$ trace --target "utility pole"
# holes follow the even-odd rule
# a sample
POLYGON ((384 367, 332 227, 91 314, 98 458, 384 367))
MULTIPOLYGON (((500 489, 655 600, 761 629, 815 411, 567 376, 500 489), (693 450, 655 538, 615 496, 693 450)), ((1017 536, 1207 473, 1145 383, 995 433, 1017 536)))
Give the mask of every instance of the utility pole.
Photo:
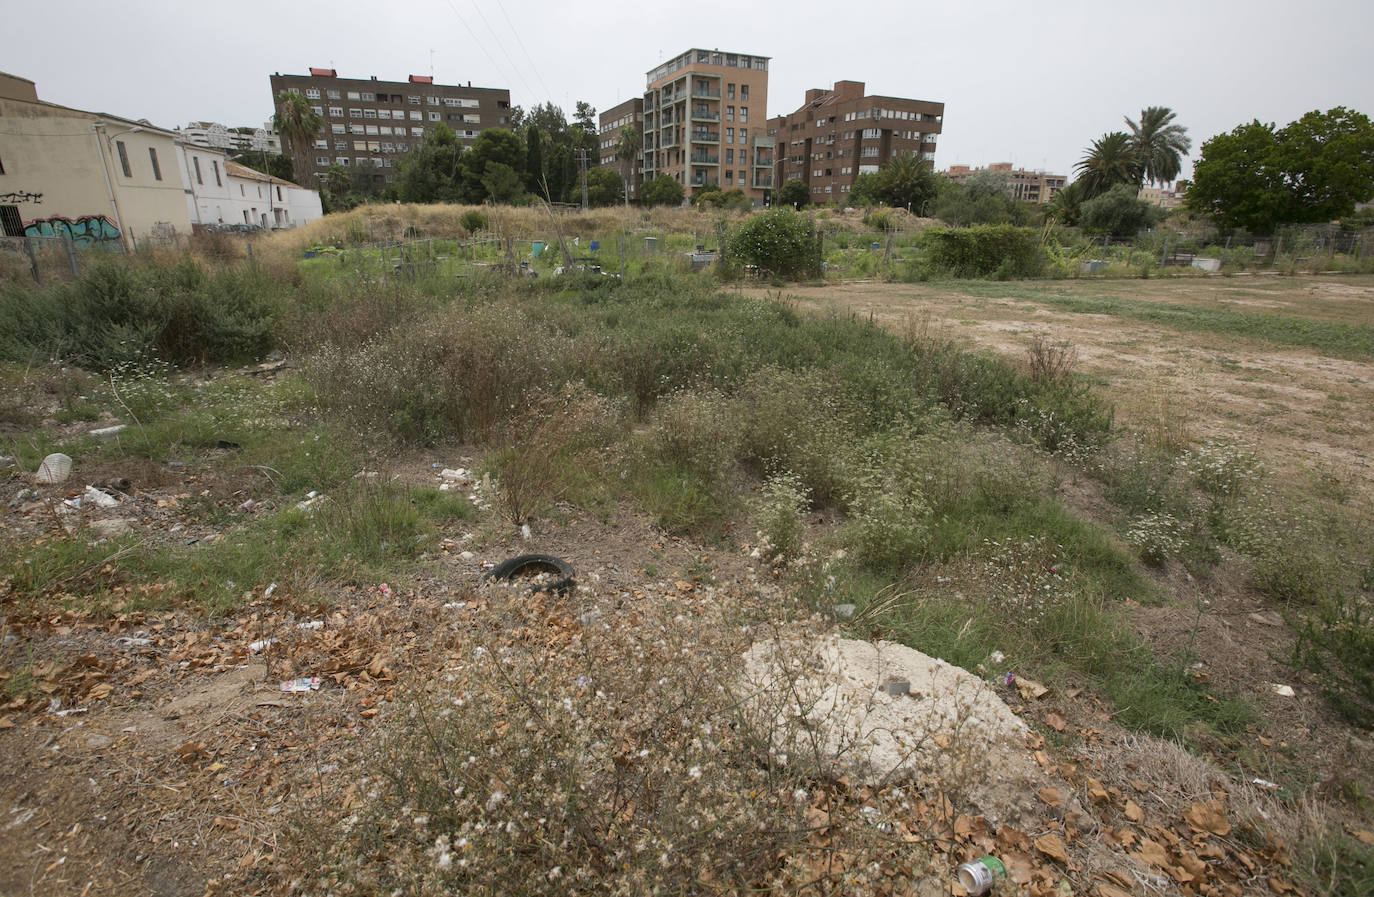
POLYGON ((587 149, 578 149, 578 158, 581 164, 582 174, 581 182, 582 198, 581 206, 583 211, 587 210, 588 206, 587 175, 587 170, 589 158, 589 154, 587 149))

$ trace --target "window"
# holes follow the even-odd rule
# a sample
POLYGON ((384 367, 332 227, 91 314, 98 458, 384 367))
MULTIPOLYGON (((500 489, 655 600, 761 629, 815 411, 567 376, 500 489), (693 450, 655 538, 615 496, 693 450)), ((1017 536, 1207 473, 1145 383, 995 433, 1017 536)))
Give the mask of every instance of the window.
POLYGON ((733 165, 734 163, 734 149, 726 149, 725 154, 725 163, 733 165))
POLYGON ((349 125, 349 133, 357 135, 361 134, 365 134, 365 127, 359 124, 349 125))
POLYGON ((346 167, 350 165, 350 159, 345 156, 340 156, 335 158, 335 164, 346 167))
POLYGON ((377 119, 377 110, 373 109, 364 109, 363 112, 363 117, 366 119, 377 119))
POLYGON ((743 101, 748 101, 749 97, 749 85, 745 84, 740 84, 740 99, 743 101))
POLYGON ((879 151, 878 147, 871 146, 862 148, 860 155, 863 157, 875 157, 878 155, 879 151))
POLYGON ((362 118, 362 110, 359 108, 349 108, 349 117, 351 118, 358 119, 362 118))
POLYGON ((409 116, 410 120, 415 121, 423 121, 423 114, 419 111, 410 111, 409 116))
POLYGON ((727 99, 731 100, 735 99, 735 83, 727 83, 727 99))
POLYGON ((320 99, 321 93, 318 88, 306 88, 305 95, 308 99, 320 99))
POLYGON ((881 135, 881 129, 871 128, 863 130, 862 135, 863 139, 878 139, 881 135))
POLYGON ((378 126, 374 125, 365 125, 365 134, 372 136, 379 136, 379 130, 378 126))
POLYGON ((319 149, 328 149, 328 139, 318 139, 314 141, 314 148, 319 149))
POLYGON ((0 175, 2 175, 5 173, 2 160, 1 162, 0 160, 0 175))
POLYGON ((440 99, 436 96, 428 96, 425 98, 427 104, 433 106, 438 106, 440 103, 440 99))
POLYGON ((747 128, 739 128, 739 136, 738 143, 745 144, 747 139, 747 128))
POLYGON ((332 107, 332 105, 329 109, 329 117, 343 117, 344 114, 343 107, 332 107))
POLYGON ((432 111, 428 113, 428 120, 432 122, 436 122, 440 121, 442 117, 440 112, 432 111))
POLYGON ((456 98, 447 97, 443 99, 443 104, 448 107, 456 108, 460 105, 460 101, 456 98))
POLYGON ((370 92, 362 92, 361 99, 366 102, 374 102, 376 99, 375 94, 370 92))
POLYGON ((733 142, 734 136, 734 128, 730 127, 725 129, 725 142, 729 143, 733 142))
POLYGON ((391 126, 379 126, 379 136, 390 136, 393 132, 391 126))
POLYGON ((365 141, 358 140, 360 141, 353 141, 352 148, 354 151, 363 152, 367 150, 367 145, 365 141))
POLYGON ((216 185, 218 186, 222 186, 222 180, 221 182, 219 163, 217 159, 212 161, 212 167, 215 175, 216 185))
POLYGON ((348 148, 348 141, 336 141, 334 145, 335 151, 346 151, 348 148))
POLYGON ((317 156, 315 160, 317 166, 323 167, 327 167, 329 165, 329 161, 328 157, 324 156, 317 156))
POLYGON ((348 91, 347 94, 347 99, 353 101, 360 101, 360 93, 355 91, 348 91))
POLYGON ((311 111, 315 114, 322 117, 324 116, 324 107, 320 106, 311 106, 311 111))
POLYGON ((377 112, 377 117, 382 120, 391 120, 392 116, 391 110, 387 109, 378 109, 377 112))
POLYGON ((345 125, 341 124, 332 124, 332 133, 337 134, 343 134, 347 131, 345 125))
POLYGON ((419 96, 407 96, 407 103, 414 105, 419 105, 421 101, 419 96))
POLYGON ((127 178, 132 177, 131 170, 124 141, 116 141, 116 146, 123 174, 127 178))
POLYGON ((424 131, 423 128, 417 127, 412 127, 411 132, 412 136, 419 137, 423 136, 424 131))
POLYGON ((481 119, 480 115, 476 114, 464 114, 462 118, 464 123, 476 124, 480 123, 481 119))
POLYGON ((734 174, 733 170, 726 170, 724 173, 724 177, 725 183, 729 183, 733 180, 734 174))
POLYGON ((740 114, 739 121, 742 123, 747 122, 748 110, 746 106, 740 106, 740 114))
POLYGON ((740 171, 737 176, 737 186, 742 187, 746 185, 746 180, 744 171, 740 171))
POLYGON ((726 106, 726 116, 725 120, 731 122, 735 120, 735 106, 726 106))

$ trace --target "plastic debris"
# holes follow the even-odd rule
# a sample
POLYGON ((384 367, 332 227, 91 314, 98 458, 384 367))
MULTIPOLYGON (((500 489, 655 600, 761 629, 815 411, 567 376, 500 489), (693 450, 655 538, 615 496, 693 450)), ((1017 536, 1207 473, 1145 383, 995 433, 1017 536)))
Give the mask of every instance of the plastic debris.
POLYGON ((845 604, 838 604, 833 607, 833 611, 836 618, 842 620, 848 620, 853 618, 857 610, 856 605, 847 603, 845 604))
POLYGON ((127 425, 123 424, 119 424, 106 427, 94 429, 89 432, 90 436, 102 438, 114 435, 126 429, 127 425))
POLYGON ((315 691, 320 689, 322 681, 320 677, 303 677, 280 682, 279 689, 283 692, 293 693, 302 692, 315 691))
POLYGON ((445 468, 440 471, 439 475, 442 479, 451 480, 466 481, 470 479, 469 472, 463 468, 445 468))
POLYGON ((87 504, 107 509, 119 506, 119 500, 98 489, 94 486, 88 485, 85 489, 83 496, 87 504))
POLYGON ((1295 692, 1292 687, 1284 684, 1275 683, 1271 683, 1270 688, 1273 693, 1282 697, 1295 697, 1295 692))
POLYGON ((35 482, 43 484, 58 484, 63 482, 69 477, 73 463, 71 457, 62 453, 51 453, 44 458, 34 476, 35 482))
POLYGON ((1250 783, 1264 790, 1273 790, 1279 788, 1278 784, 1261 778, 1253 778, 1250 783))
POLYGON ((379 584, 378 589, 382 596, 389 598, 393 596, 393 591, 386 582, 379 584))
POLYGON ((522 537, 525 541, 529 541, 533 535, 530 526, 527 524, 521 524, 521 533, 522 537))
POLYGON ((124 647, 144 647, 151 644, 151 639, 144 637, 126 637, 115 638, 114 642, 117 646, 124 647))
POLYGON ((277 583, 273 582, 268 585, 264 591, 263 596, 265 598, 270 597, 275 591, 277 587, 277 583))
POLYGON ((278 642, 277 638, 267 638, 250 643, 248 647, 248 651, 255 653, 260 651, 278 642))
POLYGON ((323 497, 319 492, 312 490, 306 494, 305 499, 296 505, 297 510, 306 511, 310 510, 317 501, 323 497))
POLYGON ((311 620, 313 621, 304 622, 297 624, 296 628, 300 630, 321 630, 324 626, 324 621, 320 620, 311 620))
POLYGON ((993 664, 1002 664, 1006 659, 1004 654, 1000 650, 992 652, 990 659, 993 664))

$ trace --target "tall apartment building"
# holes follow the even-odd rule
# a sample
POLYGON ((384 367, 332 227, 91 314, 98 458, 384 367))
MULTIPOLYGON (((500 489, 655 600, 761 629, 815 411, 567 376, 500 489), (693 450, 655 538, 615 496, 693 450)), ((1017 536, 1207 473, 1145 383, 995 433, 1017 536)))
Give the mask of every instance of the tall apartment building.
POLYGON ((773 140, 765 134, 769 57, 693 48, 647 72, 647 85, 643 100, 644 132, 643 180, 647 181, 664 174, 675 178, 690 192, 712 188, 740 189, 759 206, 772 186, 773 140))
POLYGON ((974 168, 967 165, 954 165, 940 174, 948 179, 960 183, 965 183, 970 176, 983 171, 1003 173, 1007 175, 1012 198, 1022 201, 1038 204, 1049 203, 1057 192, 1065 186, 1068 181, 1067 177, 1042 171, 1034 171, 1016 168, 1009 162, 991 164, 983 168, 974 168))
POLYGON ((260 128, 241 127, 229 128, 219 122, 190 122, 185 128, 178 129, 181 139, 193 146, 222 149, 234 152, 263 152, 271 154, 280 154, 282 150, 280 137, 271 127, 270 121, 260 128))
POLYGON ((933 160, 938 135, 942 132, 944 103, 894 97, 865 95, 865 83, 856 81, 838 81, 831 90, 813 89, 806 92, 804 105, 793 113, 768 120, 766 133, 777 140, 776 180, 780 184, 796 178, 806 184, 813 203, 842 202, 859 174, 878 171, 883 163, 905 153, 919 154, 925 160, 933 160))
POLYGON ((644 131, 643 98, 636 97, 619 104, 601 113, 599 119, 599 165, 615 169, 624 178, 628 173, 628 200, 637 201, 643 178, 641 156, 624 162, 617 156, 624 129, 632 125, 643 135, 644 131))
MULTIPOLYGON (((396 157, 419 145, 427 128, 442 121, 456 132, 461 142, 469 145, 485 128, 509 126, 510 98, 508 89, 434 84, 431 76, 410 75, 407 82, 380 81, 374 76, 368 79, 339 78, 335 69, 311 68, 308 75, 273 74, 270 79, 273 99, 283 90, 303 94, 325 123, 313 143, 316 175, 335 165, 376 168, 371 180, 377 184, 393 181, 396 157)), ((313 182, 307 172, 297 172, 297 180, 306 185, 313 182)))

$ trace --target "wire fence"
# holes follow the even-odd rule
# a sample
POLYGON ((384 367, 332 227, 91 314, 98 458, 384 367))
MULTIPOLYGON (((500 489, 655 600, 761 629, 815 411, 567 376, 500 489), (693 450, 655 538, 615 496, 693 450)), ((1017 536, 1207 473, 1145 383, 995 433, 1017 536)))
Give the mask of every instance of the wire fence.
POLYGON ((87 245, 79 245, 69 235, 48 236, 0 237, 0 280, 18 280, 27 277, 39 285, 78 278, 89 258, 124 253, 123 245, 117 241, 103 241, 87 245))

